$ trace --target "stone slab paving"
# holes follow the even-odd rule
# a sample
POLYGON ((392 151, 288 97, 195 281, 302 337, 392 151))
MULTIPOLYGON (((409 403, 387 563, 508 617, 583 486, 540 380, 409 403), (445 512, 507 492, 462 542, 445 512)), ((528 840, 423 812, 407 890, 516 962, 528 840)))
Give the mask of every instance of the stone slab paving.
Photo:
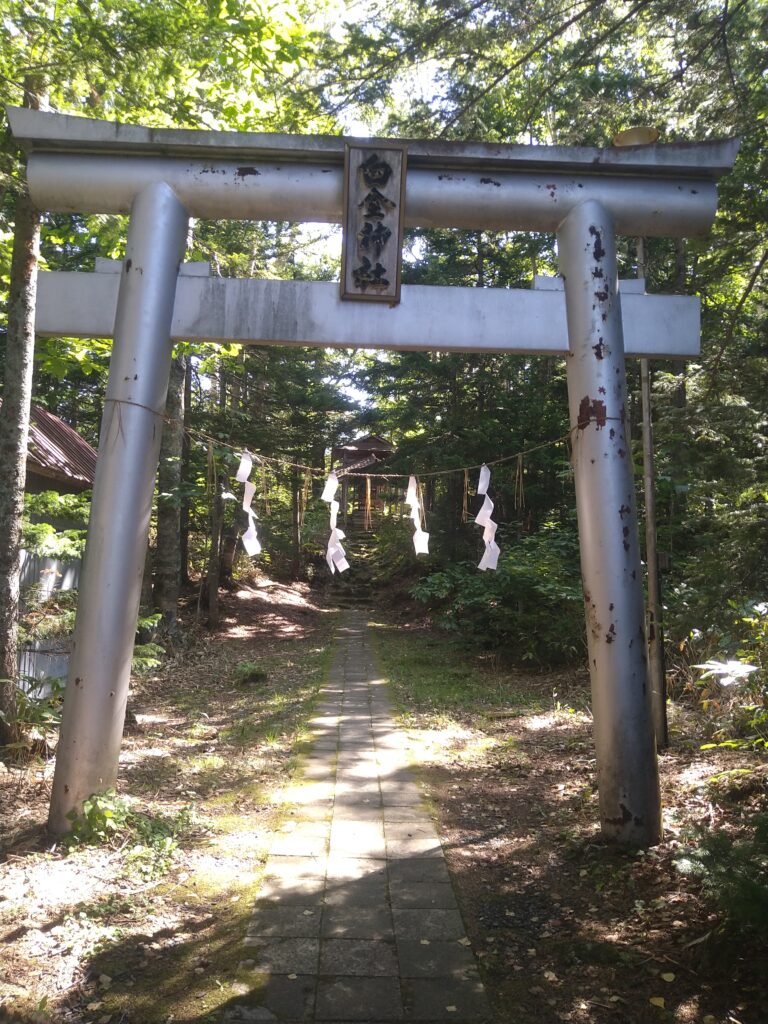
POLYGON ((314 740, 301 776, 279 795, 286 815, 274 839, 246 937, 241 972, 247 990, 226 1010, 222 1024, 271 1021, 281 1024, 321 1024, 413 1022, 424 1024, 485 1024, 493 1020, 450 882, 439 838, 409 767, 405 738, 395 725, 386 689, 375 668, 368 629, 362 612, 346 611, 338 628, 336 657, 311 723, 314 740))

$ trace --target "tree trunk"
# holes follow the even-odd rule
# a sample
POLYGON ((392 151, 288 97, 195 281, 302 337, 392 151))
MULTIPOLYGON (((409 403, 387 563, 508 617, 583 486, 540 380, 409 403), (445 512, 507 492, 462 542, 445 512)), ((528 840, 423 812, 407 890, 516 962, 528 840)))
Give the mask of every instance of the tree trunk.
POLYGON ((211 532, 207 578, 208 614, 208 624, 210 628, 216 628, 219 623, 219 588, 221 569, 221 537, 222 533, 224 505, 220 490, 220 482, 215 472, 214 478, 211 515, 211 532))
POLYGON ((221 587, 228 587, 232 584, 234 565, 237 552, 237 544, 240 533, 238 523, 233 524, 222 530, 220 561, 220 578, 219 583, 221 587))
POLYGON ((186 358, 181 354, 172 361, 166 407, 167 420, 164 424, 158 475, 157 548, 155 563, 154 605, 161 612, 163 632, 173 635, 177 630, 177 610, 180 587, 181 555, 180 534, 180 495, 184 432, 184 388, 186 373, 186 358))
POLYGON ((15 227, 8 306, 8 324, 4 395, 0 418, 0 743, 10 743, 19 737, 16 722, 17 704, 16 695, 21 523, 23 509, 33 370, 35 309, 40 229, 40 217, 33 207, 24 182, 16 200, 15 227))
POLYGON ((301 566, 301 491, 297 469, 293 468, 291 472, 292 514, 292 546, 293 550, 292 567, 292 577, 298 580, 301 566))
MULTIPOLYGON (((188 483, 190 474, 190 440, 186 432, 190 422, 192 385, 192 359, 188 356, 186 363, 183 397, 183 426, 181 472, 181 481, 183 485, 188 483)), ((189 498, 185 493, 181 501, 180 510, 180 586, 186 586, 190 583, 189 570, 189 537, 190 503, 189 498)))
POLYGON ((219 392, 218 397, 218 408, 221 413, 227 412, 227 381, 224 360, 219 360, 218 373, 219 392))
POLYGON ((233 375, 232 381, 231 400, 231 408, 233 412, 239 412, 245 410, 244 389, 245 355, 243 346, 240 346, 237 356, 237 367, 233 375))
POLYGON ((150 538, 147 543, 143 568, 140 598, 140 608, 146 612, 152 610, 153 598, 153 590, 152 581, 153 577, 154 555, 155 555, 150 538))

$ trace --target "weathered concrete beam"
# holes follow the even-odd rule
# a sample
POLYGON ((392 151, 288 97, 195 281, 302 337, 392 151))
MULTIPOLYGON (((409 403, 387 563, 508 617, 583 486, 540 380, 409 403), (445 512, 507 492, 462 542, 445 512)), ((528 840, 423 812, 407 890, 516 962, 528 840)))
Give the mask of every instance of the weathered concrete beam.
MULTIPOLYGON (((178 281, 171 333, 173 340, 238 342, 244 344, 279 344, 378 349, 521 353, 563 355, 569 350, 564 294, 554 278, 548 289, 524 290, 403 286, 400 305, 392 308, 340 301, 338 283, 193 277, 184 267, 178 281)), ((39 274, 36 331, 43 336, 112 337, 121 273, 43 273, 39 274)), ((691 358, 699 354, 700 302, 692 296, 633 294, 634 282, 621 291, 626 354, 650 358, 691 358)))
POLYGON ((12 134, 27 153, 52 152, 108 154, 113 157, 128 154, 248 161, 276 160, 285 163, 343 164, 345 143, 407 142, 410 166, 441 169, 473 168, 482 171, 513 169, 524 171, 569 171, 605 175, 649 175, 716 180, 731 169, 739 144, 737 139, 717 139, 704 142, 610 147, 555 146, 473 141, 462 142, 427 139, 396 140, 344 137, 336 135, 306 135, 150 127, 9 106, 5 107, 12 134))
MULTIPOLYGON (((718 205, 715 182, 693 178, 675 179, 564 173, 560 170, 456 170, 409 167, 406 181, 405 226, 507 231, 517 230, 553 232, 574 207, 587 200, 600 201, 613 213, 619 233, 635 236, 696 237, 708 233, 718 205)), ((338 223, 342 221, 343 170, 341 166, 299 163, 251 162, 158 157, 34 152, 28 157, 27 178, 33 202, 43 211, 127 214, 136 195, 154 183, 167 183, 195 217, 338 223)))
MULTIPOLYGON (((168 184, 193 217, 338 222, 342 220, 344 138, 156 129, 8 108, 12 135, 28 152, 27 175, 33 202, 41 209, 57 212, 128 213, 137 194, 155 182, 168 184)), ((731 167, 739 145, 737 141, 616 148, 534 146, 409 140, 404 223, 409 226, 499 230, 555 231, 573 208, 586 201, 598 201, 608 209, 619 233, 637 236, 700 236, 709 231, 717 206, 716 180, 731 167)))

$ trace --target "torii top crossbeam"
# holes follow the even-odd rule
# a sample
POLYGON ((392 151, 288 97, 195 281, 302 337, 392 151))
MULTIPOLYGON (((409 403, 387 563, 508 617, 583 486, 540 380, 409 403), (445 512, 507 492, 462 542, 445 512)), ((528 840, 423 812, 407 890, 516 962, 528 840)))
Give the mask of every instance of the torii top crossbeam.
MULTIPOLYGON (((28 154, 28 182, 36 206, 54 212, 129 213, 135 196, 153 182, 162 181, 171 187, 192 217, 341 222, 345 140, 339 136, 313 136, 149 128, 17 108, 7 108, 12 134, 28 154)), ((601 202, 612 216, 618 234, 652 236, 699 236, 709 231, 716 209, 716 180, 731 168, 739 144, 733 140, 618 148, 600 148, 469 143, 409 140, 405 219, 407 226, 556 231, 571 208, 591 198, 601 202)))

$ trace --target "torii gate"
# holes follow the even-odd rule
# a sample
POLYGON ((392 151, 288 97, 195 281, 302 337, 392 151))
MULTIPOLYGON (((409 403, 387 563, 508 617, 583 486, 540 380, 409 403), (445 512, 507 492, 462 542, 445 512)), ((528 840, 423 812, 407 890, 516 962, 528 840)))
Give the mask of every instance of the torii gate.
POLYGON ((557 232, 563 291, 403 287, 399 306, 342 302, 337 284, 209 279, 179 270, 190 217, 342 221, 345 139, 147 128, 15 108, 8 111, 12 133, 28 155, 28 185, 36 207, 53 212, 131 213, 126 255, 119 274, 41 274, 37 326, 39 333, 114 337, 87 545, 49 819, 53 833, 68 831, 67 814, 116 780, 173 338, 385 348, 565 354, 592 692, 601 824, 605 835, 625 845, 648 846, 661 838, 660 800, 646 661, 642 581, 634 485, 625 420, 625 353, 650 357, 689 357, 699 352, 699 300, 679 296, 619 295, 615 236, 698 236, 707 233, 716 212, 716 180, 733 166, 736 141, 607 149, 408 141, 403 223, 414 226, 557 232))

